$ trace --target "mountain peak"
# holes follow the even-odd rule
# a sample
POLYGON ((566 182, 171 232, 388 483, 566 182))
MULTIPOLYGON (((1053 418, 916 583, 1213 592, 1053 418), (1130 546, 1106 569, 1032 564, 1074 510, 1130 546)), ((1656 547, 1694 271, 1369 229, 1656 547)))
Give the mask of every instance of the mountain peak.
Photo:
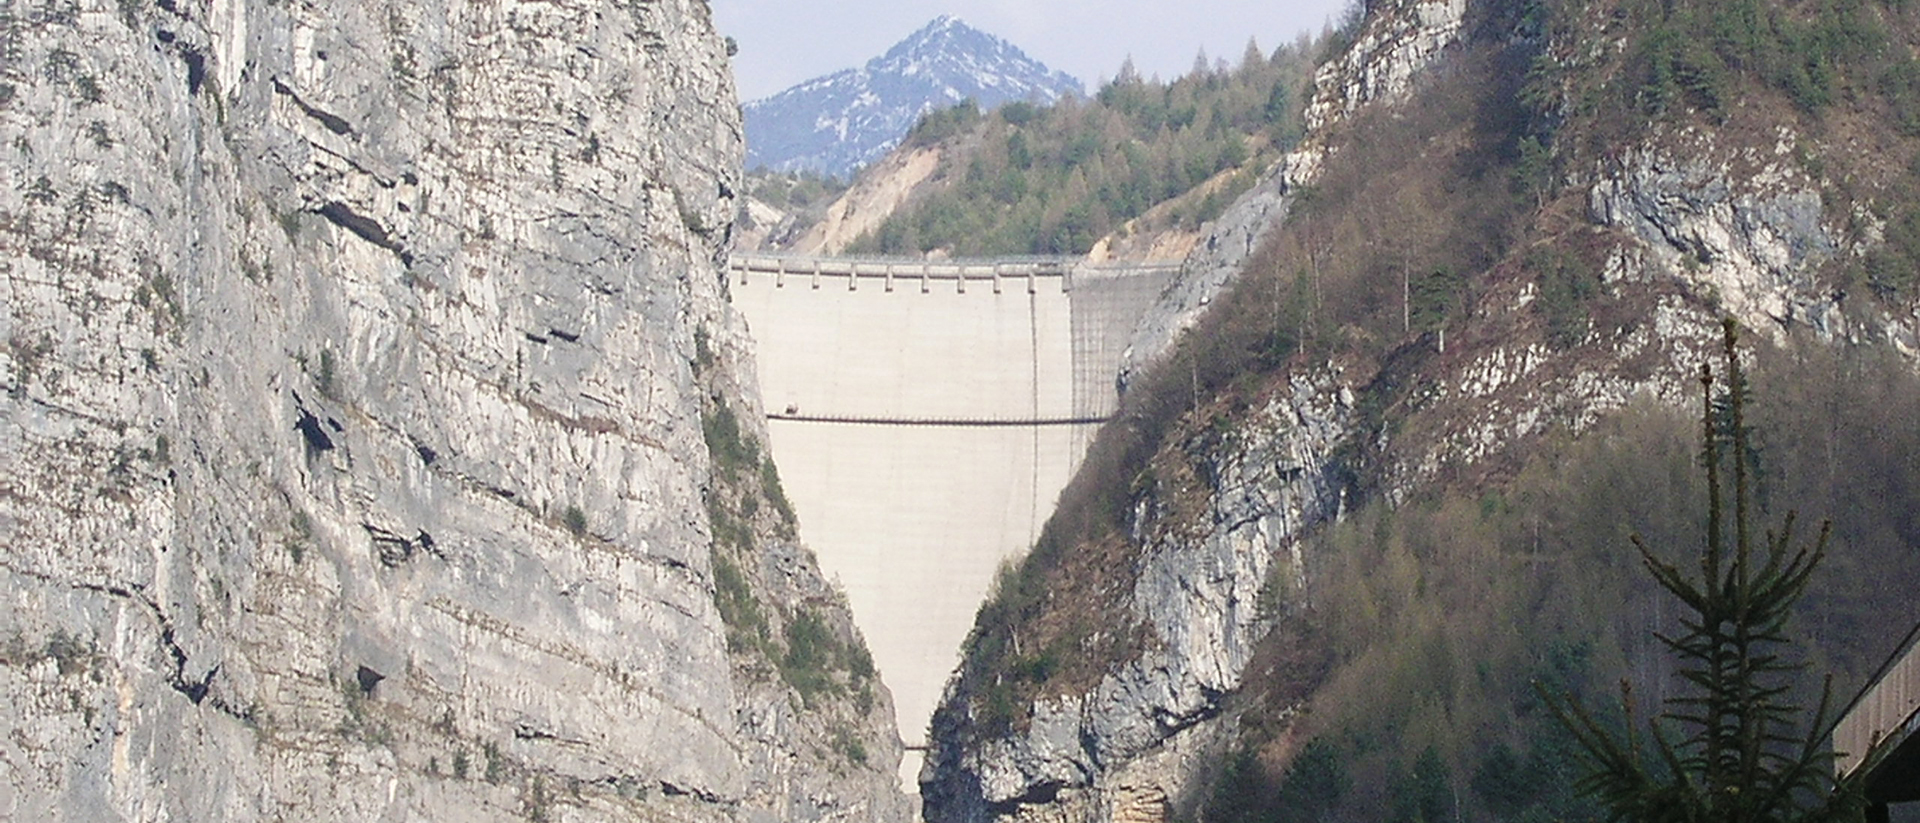
POLYGON ((890 48, 880 60, 893 59, 900 55, 951 50, 970 50, 999 51, 1005 49, 1019 54, 1018 49, 1001 39, 972 27, 956 16, 943 14, 890 48))
POLYGON ((992 36, 970 26, 957 16, 949 14, 942 14, 903 40, 897 47, 918 43, 934 42, 953 34, 969 34, 991 39, 992 36))
POLYGON ((1048 103, 1063 96, 1084 94, 1084 86, 1076 79, 1046 67, 1005 40, 971 27, 954 15, 941 15, 861 66, 811 80, 745 106, 749 166, 788 171, 809 170, 841 177, 891 150, 924 113, 972 99, 986 110, 1017 99, 1048 103))

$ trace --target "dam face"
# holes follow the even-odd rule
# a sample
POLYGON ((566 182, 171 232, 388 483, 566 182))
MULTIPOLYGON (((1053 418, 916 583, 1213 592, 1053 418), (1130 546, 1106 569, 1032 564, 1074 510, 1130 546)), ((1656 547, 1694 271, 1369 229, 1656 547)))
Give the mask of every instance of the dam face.
MULTIPOLYGON (((732 302, 743 313, 757 342, 760 387, 777 464, 806 541, 827 573, 838 578, 895 703, 901 734, 910 747, 924 746, 928 721, 999 566, 1030 547, 1102 420, 1113 412, 1118 361, 1139 318, 1174 274, 1177 266, 1093 267, 1066 260, 883 262, 735 256, 730 269, 732 302)), ((920 762, 911 754, 901 771, 910 788, 920 762)))

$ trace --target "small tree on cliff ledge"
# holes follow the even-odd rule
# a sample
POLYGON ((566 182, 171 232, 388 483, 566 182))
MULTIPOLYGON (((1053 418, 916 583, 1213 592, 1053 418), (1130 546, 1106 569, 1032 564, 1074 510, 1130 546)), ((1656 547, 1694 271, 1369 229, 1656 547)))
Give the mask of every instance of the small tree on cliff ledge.
POLYGON ((1728 388, 1716 412, 1712 368, 1702 365, 1704 457, 1709 497, 1706 541, 1695 572, 1666 561, 1635 536, 1633 541, 1656 581, 1691 611, 1679 635, 1658 637, 1677 658, 1686 693, 1666 701, 1666 711, 1647 722, 1651 743, 1639 737, 1630 684, 1622 682, 1625 731, 1620 735, 1572 700, 1546 695, 1549 703, 1578 740, 1592 767, 1578 787, 1610 807, 1612 820, 1654 823, 1806 823, 1863 820, 1865 806, 1857 779, 1836 780, 1825 739, 1830 727, 1831 678, 1810 718, 1790 697, 1792 677, 1801 667, 1788 660, 1787 618, 1825 554, 1829 528, 1824 524, 1812 544, 1793 547, 1795 516, 1789 512, 1778 531, 1756 537, 1751 526, 1748 434, 1744 422, 1745 383, 1736 350, 1737 326, 1730 320, 1723 323, 1728 388), (1733 475, 1732 534, 1726 533, 1721 464, 1730 463, 1733 475))

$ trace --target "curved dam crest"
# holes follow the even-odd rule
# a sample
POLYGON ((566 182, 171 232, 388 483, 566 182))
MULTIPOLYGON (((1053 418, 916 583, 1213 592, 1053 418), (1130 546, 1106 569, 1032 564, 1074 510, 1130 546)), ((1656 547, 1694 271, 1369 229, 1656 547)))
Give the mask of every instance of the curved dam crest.
MULTIPOLYGON (((729 263, 731 302, 746 318, 758 348, 759 382, 776 460, 806 543, 814 549, 825 572, 839 579, 895 703, 901 734, 910 748, 925 746, 928 721, 999 565, 1030 547, 1101 423, 1115 411, 1118 365, 1138 322, 1178 271, 1178 264, 1098 265, 1062 258, 927 261, 735 255, 729 263)), ((911 754, 900 770, 910 788, 920 760, 911 754)))

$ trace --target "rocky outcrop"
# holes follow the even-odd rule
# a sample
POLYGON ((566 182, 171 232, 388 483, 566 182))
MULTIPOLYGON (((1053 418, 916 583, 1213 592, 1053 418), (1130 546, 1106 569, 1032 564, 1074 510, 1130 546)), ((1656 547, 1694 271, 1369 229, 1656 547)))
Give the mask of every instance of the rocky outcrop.
POLYGON ((1164 354, 1204 311, 1227 288, 1270 229, 1285 219, 1293 199, 1284 173, 1292 154, 1283 157, 1258 183, 1203 229, 1203 239, 1185 256, 1178 273, 1139 321, 1121 357, 1117 380, 1122 393, 1148 365, 1164 354))
POLYGON ((1716 291, 1726 309, 1750 327, 1767 328, 1799 318, 1830 334, 1834 295, 1811 295, 1814 270, 1837 254, 1842 243, 1839 233, 1828 228, 1820 190, 1794 168, 1791 136, 1783 133, 1774 158, 1756 173, 1734 180, 1726 168, 1716 168, 1710 137, 1691 134, 1697 145, 1680 154, 1645 148, 1627 156, 1589 189, 1590 216, 1596 223, 1626 231, 1653 253, 1652 263, 1687 280, 1695 289, 1716 291))
POLYGON ((829 206, 821 219, 807 228, 782 250, 803 255, 838 255, 860 237, 875 230, 917 191, 939 168, 943 153, 937 148, 920 148, 888 154, 829 206))
POLYGON ((1466 0, 1403 0, 1397 4, 1370 4, 1370 12, 1348 49, 1321 66, 1315 76, 1315 95, 1304 111, 1305 141, 1290 157, 1283 173, 1289 186, 1310 185, 1319 175, 1328 151, 1332 128, 1371 103, 1403 101, 1414 89, 1417 78, 1462 38, 1467 10, 1466 0))
MULTIPOLYGON (((1796 155, 1800 138, 1783 127, 1770 151, 1732 151, 1720 147, 1711 133, 1687 130, 1671 135, 1658 135, 1600 170, 1588 190, 1589 216, 1596 224, 1619 230, 1637 241, 1645 254, 1623 259, 1609 274, 1615 278, 1673 278, 1695 293, 1717 300, 1722 309, 1748 327, 1774 333, 1793 325, 1809 327, 1821 340, 1879 338, 1911 356, 1920 350, 1915 319, 1876 311, 1867 324, 1848 320, 1845 292, 1822 283, 1821 268, 1830 261, 1859 254, 1879 241, 1877 227, 1862 232, 1865 242, 1855 243, 1842 226, 1833 226, 1820 183, 1802 169, 1796 155)), ((1871 213, 1854 217, 1872 225, 1871 213)))
POLYGON ((1141 548, 1138 573, 1128 599, 1132 617, 1151 639, 1136 659, 1119 662, 1091 691, 1039 701, 1027 728, 1009 737, 970 742, 959 731, 971 709, 954 698, 936 715, 931 756, 921 778, 927 819, 936 823, 1005 817, 1019 819, 1106 820, 1139 791, 1165 791, 1185 778, 1142 782, 1137 772, 1190 768, 1195 753, 1210 751, 1213 729, 1195 729, 1220 714, 1222 696, 1238 688, 1255 646, 1292 592, 1300 592, 1305 572, 1298 539, 1306 528, 1333 515, 1339 504, 1339 483, 1332 461, 1334 447, 1346 436, 1350 394, 1331 375, 1298 380, 1225 433, 1210 431, 1194 436, 1182 461, 1155 467, 1152 483, 1137 496, 1130 520, 1141 548), (1204 510, 1187 510, 1185 502, 1204 499, 1204 510))
POLYGON ((764 440, 751 424, 716 446, 714 419, 758 420, 736 370, 751 366, 716 263, 729 233, 742 142, 722 45, 701 2, 235 4, 215 2, 13 4, 0 9, 1 271, 6 304, 0 353, 0 681, 0 816, 12 819, 610 819, 641 814, 687 820, 904 819, 891 771, 899 752, 883 689, 858 700, 845 675, 803 700, 773 664, 785 625, 805 614, 846 649, 857 645, 842 605, 768 506, 727 519, 710 503, 720 493, 772 496, 761 470, 740 481, 721 459, 764 440), (759 645, 730 643, 724 595, 744 591, 767 627, 759 645))
POLYGON ((1304 113, 1305 138, 1264 173, 1259 181, 1202 230, 1204 238, 1183 262, 1181 272, 1139 324, 1122 360, 1118 379, 1123 390, 1140 371, 1166 351, 1234 279, 1270 229, 1285 220, 1297 191, 1317 181, 1337 127, 1368 103, 1403 101, 1413 90, 1416 78, 1461 39, 1466 11, 1466 0, 1433 0, 1429 2, 1407 2, 1373 13, 1358 30, 1350 47, 1315 71, 1313 96, 1304 113))

